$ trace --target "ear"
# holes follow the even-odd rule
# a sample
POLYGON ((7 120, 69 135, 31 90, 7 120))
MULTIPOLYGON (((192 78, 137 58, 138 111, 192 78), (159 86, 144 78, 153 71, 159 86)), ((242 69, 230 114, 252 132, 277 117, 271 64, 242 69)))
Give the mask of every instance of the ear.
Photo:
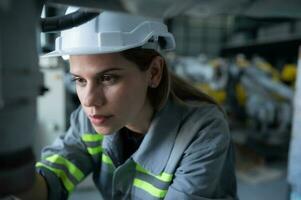
POLYGON ((156 88, 160 84, 163 72, 164 63, 165 63, 164 59, 160 56, 155 56, 152 61, 148 70, 149 80, 149 86, 152 88, 156 88))

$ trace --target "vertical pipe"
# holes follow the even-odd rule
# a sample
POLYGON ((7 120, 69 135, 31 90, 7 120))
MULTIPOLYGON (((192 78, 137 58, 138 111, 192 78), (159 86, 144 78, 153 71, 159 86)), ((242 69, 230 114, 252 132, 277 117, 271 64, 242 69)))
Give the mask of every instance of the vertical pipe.
MULTIPOLYGON (((0 111, 4 106, 4 102, 2 92, 2 84, 3 86, 2 81, 2 67, 1 62, 2 64, 1 59, 1 48, 2 44, 1 43, 1 39, 0 41, 0 111)), ((0 38, 2 37, 1 34, 1 30, 0 33, 0 38)))
POLYGON ((297 76, 296 84, 295 89, 295 93, 293 105, 294 113, 293 112, 292 132, 290 146, 289 156, 288 177, 289 182, 291 186, 292 191, 292 195, 296 195, 298 194, 301 198, 301 130, 301 76, 301 45, 299 49, 297 76))
POLYGON ((0 80, 0 100, 3 104, 0 108, 0 132, 1 136, 0 145, 0 197, 9 194, 22 192, 30 188, 34 181, 35 175, 35 170, 34 166, 35 162, 32 148, 36 122, 36 100, 42 80, 38 65, 37 38, 37 23, 39 19, 38 5, 39 1, 35 0, 20 1, 18 0, 10 0, 7 4, 4 10, 0 5, 0 63, 0 71, 1 75, 0 80))

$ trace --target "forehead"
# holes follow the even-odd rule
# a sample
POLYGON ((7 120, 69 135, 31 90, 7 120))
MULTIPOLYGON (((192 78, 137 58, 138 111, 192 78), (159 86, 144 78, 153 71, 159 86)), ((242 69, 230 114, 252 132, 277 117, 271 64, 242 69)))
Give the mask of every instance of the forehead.
POLYGON ((70 56, 70 71, 72 72, 85 70, 89 69, 94 70, 100 69, 99 70, 111 68, 111 67, 128 68, 132 66, 135 66, 135 64, 129 61, 122 56, 118 53, 109 53, 107 54, 103 54, 83 55, 78 55, 70 56))

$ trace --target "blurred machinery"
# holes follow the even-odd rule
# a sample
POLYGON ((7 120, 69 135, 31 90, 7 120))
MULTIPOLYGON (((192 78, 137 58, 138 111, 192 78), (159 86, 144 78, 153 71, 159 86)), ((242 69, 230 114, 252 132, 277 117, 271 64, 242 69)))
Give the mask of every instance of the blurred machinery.
POLYGON ((227 64, 225 60, 220 58, 213 60, 209 62, 205 55, 200 55, 197 57, 177 57, 169 61, 171 64, 172 70, 179 76, 194 84, 194 86, 198 88, 214 98, 218 102, 222 104, 226 101, 226 92, 225 90, 228 79, 227 64))
POLYGON ((44 76, 44 87, 47 88, 47 92, 42 96, 37 97, 37 119, 36 129, 37 133, 34 137, 34 147, 35 155, 39 158, 40 153, 42 148, 48 145, 54 141, 54 139, 61 135, 63 135, 66 129, 66 123, 67 107, 71 104, 67 101, 68 95, 64 82, 65 82, 65 70, 66 66, 62 59, 57 58, 41 58, 39 63, 40 69, 44 76))
POLYGON ((291 129, 292 111, 292 103, 294 92, 293 88, 288 86, 281 82, 279 74, 273 67, 261 58, 254 58, 250 66, 244 67, 237 65, 231 65, 231 67, 239 67, 240 72, 237 74, 232 74, 232 76, 240 76, 236 78, 239 82, 235 87, 242 87, 245 94, 235 97, 239 99, 244 95, 245 103, 245 112, 247 119, 248 125, 250 125, 253 131, 252 137, 271 145, 279 145, 288 144, 291 129))
POLYGON ((288 145, 291 127, 292 115, 292 103, 294 92, 292 85, 296 75, 296 65, 288 65, 283 68, 282 73, 279 72, 263 59, 258 57, 253 59, 252 61, 248 61, 243 55, 238 55, 233 63, 221 58, 208 61, 204 56, 194 57, 179 57, 174 60, 172 68, 176 74, 191 82, 198 88, 215 98, 219 103, 223 104, 228 113, 232 117, 230 122, 235 120, 245 124, 249 130, 247 136, 269 145, 288 145))

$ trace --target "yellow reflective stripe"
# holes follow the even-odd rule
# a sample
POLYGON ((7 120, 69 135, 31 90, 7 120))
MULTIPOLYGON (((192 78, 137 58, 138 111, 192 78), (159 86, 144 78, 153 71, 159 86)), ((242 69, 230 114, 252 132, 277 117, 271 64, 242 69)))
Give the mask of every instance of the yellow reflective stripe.
POLYGON ((103 138, 103 136, 99 134, 91 134, 85 133, 87 134, 84 134, 81 136, 84 142, 97 142, 102 140, 103 138))
POLYGON ((102 156, 102 162, 106 163, 107 164, 113 165, 113 163, 110 157, 106 155, 103 153, 102 156))
POLYGON ((87 150, 89 153, 89 154, 94 155, 98 154, 102 152, 102 147, 100 146, 96 147, 88 147, 87 150))
POLYGON ((74 165, 74 164, 63 157, 57 154, 51 156, 46 158, 45 160, 46 160, 53 163, 60 164, 66 167, 71 175, 72 175, 79 181, 81 181, 84 177, 84 176, 83 172, 74 165))
POLYGON ((59 169, 56 169, 52 167, 46 165, 40 162, 37 162, 36 165, 36 167, 42 167, 46 168, 51 171, 53 172, 61 179, 63 184, 69 193, 73 190, 75 186, 74 185, 69 179, 63 170, 59 169))
POLYGON ((162 198, 166 196, 167 190, 162 190, 157 188, 151 184, 147 182, 140 179, 135 178, 134 181, 134 186, 135 186, 147 192, 153 196, 158 198, 162 198))
POLYGON ((140 166, 141 165, 136 164, 136 170, 143 173, 150 175, 161 181, 166 182, 171 182, 171 181, 173 177, 173 175, 168 173, 164 172, 159 175, 154 175, 149 172, 140 166))

